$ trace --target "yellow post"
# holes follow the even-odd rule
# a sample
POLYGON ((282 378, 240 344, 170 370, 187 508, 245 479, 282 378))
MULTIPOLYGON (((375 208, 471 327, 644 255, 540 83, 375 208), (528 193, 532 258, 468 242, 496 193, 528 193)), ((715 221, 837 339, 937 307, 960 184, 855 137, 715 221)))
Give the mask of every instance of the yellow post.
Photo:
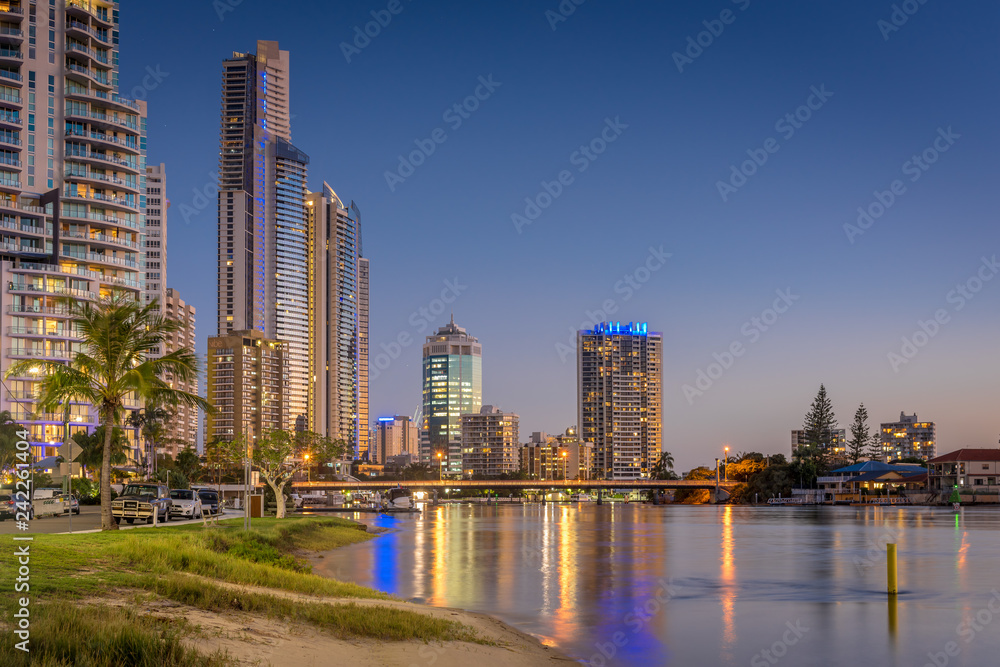
POLYGON ((893 596, 898 593, 897 578, 897 557, 896 544, 890 543, 886 545, 887 549, 887 570, 888 594, 893 596))

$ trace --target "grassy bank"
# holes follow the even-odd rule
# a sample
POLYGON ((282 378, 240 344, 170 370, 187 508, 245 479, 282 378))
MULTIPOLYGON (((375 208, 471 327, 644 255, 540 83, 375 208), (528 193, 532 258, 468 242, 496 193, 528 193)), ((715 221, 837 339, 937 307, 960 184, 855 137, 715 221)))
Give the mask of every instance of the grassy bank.
MULTIPOLYGON (((327 550, 372 538, 346 519, 293 518, 256 520, 253 532, 242 531, 242 519, 229 520, 207 529, 198 524, 172 527, 74 535, 36 535, 31 547, 30 578, 32 604, 31 665, 224 665, 229 661, 222 654, 204 655, 184 646, 180 639, 198 632, 198 628, 143 612, 165 601, 214 613, 243 613, 307 625, 341 638, 364 637, 385 640, 475 640, 472 631, 460 624, 401 609, 293 599, 286 592, 325 597, 364 599, 389 599, 383 592, 314 575, 302 557, 314 551, 327 550)), ((0 644, 0 664, 28 664, 10 641, 0 644)), ((0 564, 0 578, 11 583, 17 564, 4 558, 0 564)), ((5 612, 13 610, 13 594, 3 602, 5 612)))

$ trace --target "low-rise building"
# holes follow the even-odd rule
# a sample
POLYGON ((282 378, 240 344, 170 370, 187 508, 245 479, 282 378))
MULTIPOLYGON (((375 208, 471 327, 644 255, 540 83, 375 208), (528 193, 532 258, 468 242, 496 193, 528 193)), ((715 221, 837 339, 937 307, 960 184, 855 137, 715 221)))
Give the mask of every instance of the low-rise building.
POLYGON ((521 448, 521 467, 531 479, 548 480, 590 480, 594 464, 594 444, 580 440, 575 427, 570 427, 562 435, 552 436, 544 432, 533 432, 530 441, 521 448))
POLYGON ((836 469, 826 475, 817 478, 817 486, 822 493, 822 502, 858 502, 863 500, 862 496, 871 495, 887 495, 892 490, 902 487, 911 489, 924 486, 927 481, 927 470, 919 465, 908 465, 888 464, 877 461, 867 461, 836 469))
POLYGON ((929 486, 932 491, 947 493, 956 488, 961 492, 978 492, 994 494, 1000 492, 1000 448, 987 448, 981 449, 963 448, 929 460, 929 486))
POLYGON ((518 436, 519 418, 516 414, 503 412, 495 406, 487 405, 481 408, 478 414, 465 414, 461 416, 463 472, 467 476, 494 476, 515 473, 520 469, 518 436))

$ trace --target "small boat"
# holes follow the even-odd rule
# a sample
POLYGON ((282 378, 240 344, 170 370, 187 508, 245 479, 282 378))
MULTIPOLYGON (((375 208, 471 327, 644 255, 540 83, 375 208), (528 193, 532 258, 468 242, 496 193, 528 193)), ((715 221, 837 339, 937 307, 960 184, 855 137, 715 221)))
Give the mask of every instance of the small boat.
POLYGON ((570 496, 570 502, 591 502, 595 500, 591 495, 587 494, 574 494, 570 496))
POLYGON ((407 488, 396 487, 389 490, 383 498, 383 511, 390 512, 402 512, 417 511, 414 503, 412 491, 407 488))

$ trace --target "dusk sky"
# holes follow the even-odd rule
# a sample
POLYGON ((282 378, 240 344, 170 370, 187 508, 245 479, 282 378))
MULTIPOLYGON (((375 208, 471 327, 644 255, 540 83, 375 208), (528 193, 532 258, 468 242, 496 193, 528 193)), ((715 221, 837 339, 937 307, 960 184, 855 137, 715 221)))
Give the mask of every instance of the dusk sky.
POLYGON ((826 385, 842 428, 863 400, 874 426, 906 412, 937 423, 939 454, 962 447, 996 447, 1000 430, 997 384, 1000 356, 1000 240, 997 233, 997 33, 1000 5, 989 1, 886 1, 606 3, 559 1, 453 2, 390 2, 297 2, 204 0, 182 3, 122 2, 120 93, 149 100, 148 162, 168 165, 168 284, 197 309, 199 355, 216 327, 216 210, 212 176, 218 165, 221 62, 235 51, 255 51, 257 39, 275 40, 291 54, 292 142, 310 156, 310 188, 318 191, 324 180, 362 211, 365 256, 371 258, 372 417, 414 413, 421 400, 421 342, 450 316, 483 343, 483 402, 519 414, 522 442, 534 431, 559 432, 576 422, 576 370, 572 331, 590 323, 610 300, 616 322, 642 321, 664 336, 664 448, 674 453, 678 471, 711 464, 723 447, 784 454, 821 382, 826 385), (372 11, 392 18, 375 37, 355 45, 356 30, 373 21, 372 11), (412 172, 399 166, 419 145, 435 147, 412 172), (443 311, 435 301, 449 288, 459 294, 443 311), (730 362, 723 354, 738 342, 743 353, 730 362), (399 337, 412 341, 392 358, 399 337), (426 326, 420 308, 438 313, 426 326))

